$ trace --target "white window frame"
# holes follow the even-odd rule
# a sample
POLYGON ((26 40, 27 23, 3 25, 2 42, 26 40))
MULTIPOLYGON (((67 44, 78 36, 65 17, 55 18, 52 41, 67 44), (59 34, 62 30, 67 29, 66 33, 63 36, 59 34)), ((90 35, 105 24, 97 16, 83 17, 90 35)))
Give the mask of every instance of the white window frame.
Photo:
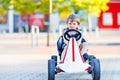
POLYGON ((117 15, 117 24, 120 25, 120 12, 118 12, 117 15))

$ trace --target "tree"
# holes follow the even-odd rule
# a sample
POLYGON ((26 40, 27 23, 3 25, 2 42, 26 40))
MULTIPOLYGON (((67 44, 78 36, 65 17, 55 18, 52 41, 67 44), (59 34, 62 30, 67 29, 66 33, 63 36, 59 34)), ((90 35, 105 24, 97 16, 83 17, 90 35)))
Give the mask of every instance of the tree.
MULTIPOLYGON (((74 11, 76 11, 76 13, 80 10, 86 9, 84 10, 86 10, 88 15, 89 23, 90 24, 90 18, 89 18, 91 14, 92 14, 98 17, 100 15, 101 11, 105 11, 109 9, 109 6, 108 8, 107 3, 110 1, 108 0, 52 0, 52 12, 54 13, 58 12, 60 13, 60 17, 65 17, 65 18, 74 11)), ((13 7, 14 11, 16 11, 22 14, 28 14, 36 12, 39 12, 43 14, 49 14, 49 10, 50 0, 0 0, 0 13, 4 14, 8 9, 9 11, 9 6, 11 6, 11 5, 15 7, 13 7)), ((92 25, 88 25, 90 26, 92 25)))
POLYGON ((18 12, 23 15, 26 14, 24 15, 29 14, 36 12, 39 12, 43 14, 49 14, 49 0, 0 0, 0 14, 6 14, 6 12, 10 9, 11 5, 13 8, 12 9, 17 12, 18 12))
POLYGON ((8 7, 9 3, 9 0, 5 0, 4 2, 4 0, 0 0, 0 14, 6 14, 8 7))
MULTIPOLYGON (((63 14, 63 16, 67 14, 72 13, 73 10, 78 11, 84 9, 86 9, 88 13, 88 14, 92 14, 96 16, 99 16, 101 11, 105 11, 109 9, 107 5, 107 2, 108 4, 109 0, 52 0, 52 1, 53 14, 55 12, 59 12, 62 16, 63 14)), ((23 13, 29 14, 30 13, 36 12, 40 12, 44 14, 49 14, 49 0, 0 0, 0 13, 5 13, 8 9, 9 11, 9 6, 12 5, 15 7, 13 9, 18 12, 23 13)))
POLYGON ((7 11, 9 10, 9 6, 13 5, 11 6, 13 6, 13 10, 18 12, 22 14, 25 13, 23 14, 28 14, 36 12, 40 12, 44 14, 49 14, 49 0, 0 0, 0 13, 4 13, 3 14, 7 11))
POLYGON ((91 19, 90 15, 92 14, 97 17, 99 17, 101 12, 103 11, 104 12, 108 10, 109 8, 107 5, 107 3, 111 0, 57 0, 59 1, 54 0, 53 2, 55 2, 53 6, 55 6, 56 3, 56 8, 53 8, 60 13, 61 17, 66 17, 66 15, 70 14, 70 12, 71 14, 74 9, 75 13, 79 12, 79 10, 83 10, 83 9, 87 11, 88 17, 89 28, 91 28, 91 19))
POLYGON ((80 3, 83 3, 78 5, 81 5, 79 6, 87 10, 88 18, 89 30, 93 29, 92 28, 91 19, 91 14, 92 14, 97 17, 99 17, 101 12, 104 12, 108 10, 109 8, 107 5, 107 3, 110 1, 108 0, 82 0, 82 2, 80 3))

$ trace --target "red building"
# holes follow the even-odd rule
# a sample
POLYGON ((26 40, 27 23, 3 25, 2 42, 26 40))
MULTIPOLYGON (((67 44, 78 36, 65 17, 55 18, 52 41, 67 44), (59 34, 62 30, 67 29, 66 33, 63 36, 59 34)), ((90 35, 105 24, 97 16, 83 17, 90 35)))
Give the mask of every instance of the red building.
POLYGON ((110 0, 110 3, 108 3, 109 9, 108 11, 104 12, 102 12, 100 17, 98 19, 98 25, 100 29, 119 29, 120 27, 120 0, 110 0))

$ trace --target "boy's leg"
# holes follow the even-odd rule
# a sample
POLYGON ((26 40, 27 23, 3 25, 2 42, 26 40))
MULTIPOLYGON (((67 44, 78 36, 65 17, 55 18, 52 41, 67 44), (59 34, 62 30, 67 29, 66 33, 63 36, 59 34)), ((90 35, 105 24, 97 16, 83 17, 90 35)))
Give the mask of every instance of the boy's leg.
POLYGON ((89 54, 85 53, 84 52, 83 57, 85 61, 88 60, 88 55, 89 54))
POLYGON ((61 55, 61 59, 60 59, 62 62, 65 55, 67 48, 67 46, 65 46, 61 55))
POLYGON ((80 54, 81 52, 85 61, 89 58, 88 57, 87 50, 88 52, 86 45, 86 43, 81 43, 83 44, 80 44, 79 48, 80 50, 80 54))

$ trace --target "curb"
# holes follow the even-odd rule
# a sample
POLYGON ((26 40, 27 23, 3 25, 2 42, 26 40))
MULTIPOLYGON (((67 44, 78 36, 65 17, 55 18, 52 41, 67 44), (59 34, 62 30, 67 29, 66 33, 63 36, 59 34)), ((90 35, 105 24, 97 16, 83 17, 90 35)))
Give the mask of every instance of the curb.
POLYGON ((88 45, 99 45, 104 46, 102 45, 113 46, 120 46, 120 43, 115 43, 117 42, 113 43, 115 42, 111 43, 88 43, 88 45))

